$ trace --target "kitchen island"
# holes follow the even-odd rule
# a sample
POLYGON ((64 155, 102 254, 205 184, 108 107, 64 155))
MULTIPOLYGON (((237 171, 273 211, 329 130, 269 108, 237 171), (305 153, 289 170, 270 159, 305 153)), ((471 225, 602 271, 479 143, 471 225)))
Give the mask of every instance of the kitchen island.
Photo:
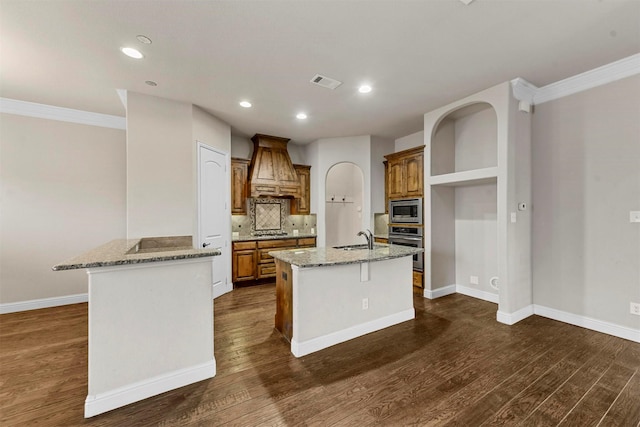
POLYGON ((180 387, 215 376, 216 370, 213 345, 213 325, 212 256, 220 255, 219 249, 193 249, 190 236, 164 238, 128 239, 115 240, 75 258, 54 266, 54 271, 87 268, 89 309, 88 324, 88 395, 85 401, 85 417, 89 417, 180 387))
POLYGON ((412 256, 423 249, 381 244, 376 244, 371 251, 365 247, 347 248, 310 248, 268 252, 276 261, 276 305, 275 326, 290 343, 291 351, 297 358, 328 347, 414 318, 412 282, 412 256))

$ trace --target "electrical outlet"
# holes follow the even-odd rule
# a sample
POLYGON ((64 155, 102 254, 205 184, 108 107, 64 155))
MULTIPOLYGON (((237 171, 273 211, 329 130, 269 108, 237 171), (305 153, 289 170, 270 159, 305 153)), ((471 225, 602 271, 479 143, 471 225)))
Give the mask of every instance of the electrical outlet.
POLYGON ((640 303, 638 303, 630 302, 630 312, 631 314, 640 315, 640 303))
POLYGON ((368 298, 363 298, 362 303, 362 308, 363 310, 367 310, 369 307, 369 302, 368 298))
POLYGON ((479 284, 479 280, 478 276, 470 276, 470 284, 477 285, 479 284))

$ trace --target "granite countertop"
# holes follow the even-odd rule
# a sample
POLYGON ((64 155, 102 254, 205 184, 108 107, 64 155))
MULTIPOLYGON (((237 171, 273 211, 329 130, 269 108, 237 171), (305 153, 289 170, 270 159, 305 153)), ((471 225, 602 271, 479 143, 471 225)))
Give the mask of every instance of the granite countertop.
POLYGON ((397 245, 391 245, 376 243, 373 250, 363 249, 348 250, 332 248, 314 248, 296 249, 268 252, 272 257, 299 267, 319 267, 379 261, 413 255, 417 253, 423 252, 423 249, 414 248, 397 245))
MULTIPOLYGON (((215 248, 207 249, 195 249, 191 246, 173 246, 149 248, 142 248, 141 243, 141 239, 117 239, 89 251, 81 255, 58 264, 51 268, 55 271, 124 265, 156 262, 194 258, 216 256, 221 254, 220 250, 215 248), (127 253, 137 247, 141 247, 136 253, 127 253)), ((163 238, 153 240, 162 240, 163 238)))
POLYGON ((314 238, 318 236, 315 234, 307 234, 301 233, 297 235, 290 234, 282 235, 241 235, 237 237, 232 237, 232 242, 241 241, 245 241, 268 240, 283 239, 306 238, 314 238))

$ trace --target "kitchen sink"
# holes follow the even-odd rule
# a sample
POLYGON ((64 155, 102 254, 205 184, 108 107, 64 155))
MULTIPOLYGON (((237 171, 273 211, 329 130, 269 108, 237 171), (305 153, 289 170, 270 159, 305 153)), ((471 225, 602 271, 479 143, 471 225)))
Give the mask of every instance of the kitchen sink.
MULTIPOLYGON (((335 246, 332 248, 337 249, 341 249, 346 251, 357 250, 364 250, 368 249, 368 245, 366 244, 355 244, 355 245, 335 246)), ((375 245, 374 243, 374 249, 375 247, 379 247, 382 245, 375 245)))

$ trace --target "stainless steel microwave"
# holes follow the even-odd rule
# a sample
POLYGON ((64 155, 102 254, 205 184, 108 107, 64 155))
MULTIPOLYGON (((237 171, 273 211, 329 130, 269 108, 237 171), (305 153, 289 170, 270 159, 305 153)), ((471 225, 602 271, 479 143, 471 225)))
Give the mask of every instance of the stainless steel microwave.
POLYGON ((422 198, 391 200, 389 203, 389 224, 422 224, 423 220, 423 204, 422 198))

